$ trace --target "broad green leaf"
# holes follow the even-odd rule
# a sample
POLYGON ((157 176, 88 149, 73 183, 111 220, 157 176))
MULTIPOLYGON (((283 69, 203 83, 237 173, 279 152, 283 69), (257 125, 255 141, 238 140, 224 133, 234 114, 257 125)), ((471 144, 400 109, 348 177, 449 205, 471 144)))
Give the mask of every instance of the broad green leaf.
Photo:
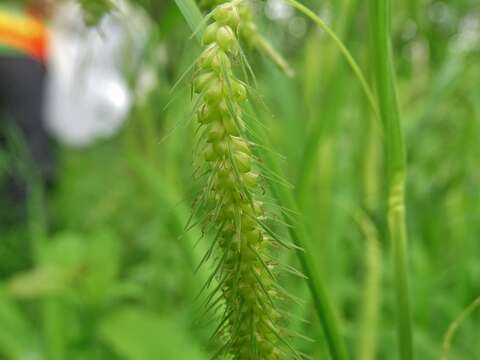
POLYGON ((117 353, 123 358, 135 360, 168 359, 183 360, 205 360, 209 357, 201 350, 193 337, 185 331, 185 327, 178 323, 174 317, 165 317, 134 307, 127 307, 117 312, 113 315, 107 318, 100 327, 100 337, 117 353))
POLYGON ((17 298, 26 299, 38 298, 43 296, 60 294, 67 289, 75 274, 75 273, 59 266, 48 265, 39 267, 27 272, 17 274, 10 279, 7 286, 9 293, 17 298))
POLYGON ((4 358, 2 355, 9 359, 18 359, 27 358, 28 354, 33 354, 35 351, 34 333, 31 325, 23 315, 20 309, 9 297, 4 289, 0 288, 0 358, 4 358))

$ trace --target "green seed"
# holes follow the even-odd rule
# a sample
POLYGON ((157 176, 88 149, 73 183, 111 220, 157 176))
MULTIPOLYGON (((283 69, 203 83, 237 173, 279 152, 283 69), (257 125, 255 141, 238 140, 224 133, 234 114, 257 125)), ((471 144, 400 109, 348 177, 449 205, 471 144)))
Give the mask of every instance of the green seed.
POLYGON ((246 141, 241 138, 233 136, 232 135, 231 139, 233 147, 234 150, 237 151, 242 152, 246 154, 250 154, 250 150, 248 145, 246 141))
POLYGON ((230 71, 231 65, 231 63, 228 57, 223 51, 219 50, 212 58, 210 64, 211 69, 217 73, 222 73, 225 71, 230 71))
POLYGON ((233 50, 233 47, 236 41, 236 38, 234 33, 232 29, 228 26, 222 26, 217 30, 216 35, 216 41, 219 46, 225 51, 229 51, 233 50))
POLYGON ((208 140, 212 141, 216 141, 221 139, 223 138, 225 134, 225 130, 223 126, 218 122, 213 122, 215 123, 212 123, 210 128, 208 132, 208 140))
POLYGON ((226 3, 219 6, 214 10, 213 16, 216 21, 221 24, 225 25, 229 25, 233 27, 237 27, 240 21, 240 16, 238 11, 236 7, 230 4, 226 3))
POLYGON ((242 174, 242 178, 246 186, 250 188, 254 188, 257 186, 258 178, 258 174, 252 172, 248 172, 244 174, 242 174))
POLYGON ((201 74, 197 76, 194 82, 194 91, 197 93, 201 93, 206 89, 209 82, 214 78, 214 74, 211 72, 207 72, 201 74))
POLYGON ((236 180, 232 173, 227 176, 227 177, 222 180, 221 185, 223 185, 225 189, 230 190, 231 190, 235 189, 236 185, 236 180))
POLYGON ((245 233, 245 236, 247 240, 250 244, 255 244, 259 242, 260 242, 262 235, 260 230, 259 229, 255 229, 245 233))
POLYGON ((222 100, 223 96, 223 91, 224 87, 222 81, 218 79, 213 79, 208 82, 208 86, 205 91, 205 101, 208 103, 213 104, 217 103, 222 100))
POLYGON ((247 91, 245 86, 241 83, 237 81, 237 82, 232 83, 232 88, 235 98, 238 102, 242 102, 242 101, 246 100, 247 96, 247 91))
POLYGON ((209 143, 206 147, 204 153, 205 160, 210 162, 218 159, 218 156, 214 150, 213 145, 209 143))
POLYGON ((217 111, 215 111, 214 107, 212 107, 205 103, 201 105, 199 110, 197 114, 198 119, 201 124, 206 124, 210 123, 215 120, 219 119, 220 116, 217 111))
POLYGON ((235 135, 239 135, 238 127, 237 126, 234 120, 234 119, 229 116, 225 117, 222 119, 224 126, 227 133, 227 134, 237 136, 235 135))
POLYGON ((202 40, 203 42, 203 44, 208 45, 216 41, 217 32, 219 27, 217 23, 212 23, 205 29, 202 40))
POLYGON ((230 60, 223 50, 219 48, 217 44, 213 43, 203 52, 198 61, 199 66, 203 69, 214 72, 217 74, 221 74, 227 71, 227 72, 231 71, 231 64, 230 60))
POLYGON ((214 144, 214 148, 217 154, 223 157, 228 153, 228 146, 226 141, 219 141, 215 143, 214 144))
POLYGON ((248 155, 242 152, 237 152, 234 156, 235 162, 239 172, 242 173, 248 173, 251 169, 251 157, 248 155))
POLYGON ((242 220, 242 226, 243 230, 248 232, 249 231, 255 230, 257 226, 257 224, 256 220, 255 220, 250 217, 246 217, 244 216, 242 220))

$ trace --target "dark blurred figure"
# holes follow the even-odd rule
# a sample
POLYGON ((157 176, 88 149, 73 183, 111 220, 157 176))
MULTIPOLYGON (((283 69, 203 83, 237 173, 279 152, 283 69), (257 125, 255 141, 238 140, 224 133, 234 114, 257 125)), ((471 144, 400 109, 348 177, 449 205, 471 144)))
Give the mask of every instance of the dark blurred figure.
POLYGON ((33 179, 43 185, 49 186, 53 180, 54 160, 51 142, 44 127, 43 117, 44 95, 44 87, 47 65, 47 29, 44 21, 49 16, 52 9, 52 0, 33 0, 22 3, 16 2, 0 4, 0 151, 5 151, 9 138, 7 129, 15 129, 25 145, 26 159, 16 154, 12 169, 8 175, 1 180, 1 201, 7 215, 13 208, 7 209, 6 201, 12 202, 11 207, 24 208, 26 200, 28 182, 33 179))

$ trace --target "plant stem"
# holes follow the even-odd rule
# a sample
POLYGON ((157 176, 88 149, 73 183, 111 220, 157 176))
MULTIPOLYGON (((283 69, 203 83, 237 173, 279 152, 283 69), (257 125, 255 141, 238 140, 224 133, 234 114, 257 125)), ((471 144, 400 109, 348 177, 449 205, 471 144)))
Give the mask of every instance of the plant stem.
POLYGON ((382 253, 379 239, 379 235, 376 226, 363 210, 359 209, 353 213, 353 217, 364 234, 366 242, 366 270, 364 291, 362 297, 361 318, 357 352, 359 360, 367 360, 376 359, 378 327, 380 315, 381 301, 380 293, 382 273, 382 253))
POLYGON ((387 164, 388 194, 388 219, 389 233, 393 250, 394 271, 396 294, 398 343, 400 360, 409 360, 413 358, 411 317, 409 301, 407 265, 407 238, 405 218, 405 192, 406 164, 403 133, 400 121, 395 81, 390 34, 391 0, 370 0, 371 21, 373 40, 373 55, 375 67, 374 72, 376 80, 377 92, 380 114, 385 130, 385 144, 387 164))

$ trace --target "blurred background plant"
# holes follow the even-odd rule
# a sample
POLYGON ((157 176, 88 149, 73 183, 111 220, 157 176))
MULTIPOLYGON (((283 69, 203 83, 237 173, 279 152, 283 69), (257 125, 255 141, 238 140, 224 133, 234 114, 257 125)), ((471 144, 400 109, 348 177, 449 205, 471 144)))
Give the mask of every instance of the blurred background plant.
MULTIPOLYGON (((201 317, 201 302, 196 297, 209 271, 205 266, 193 274, 210 240, 201 238, 199 230, 184 231, 197 185, 192 179, 192 142, 190 89, 187 81, 170 91, 201 51, 175 2, 140 0, 131 3, 139 7, 146 20, 131 27, 131 31, 150 29, 138 67, 124 70, 133 101, 127 120, 117 135, 77 148, 59 144, 56 185, 52 194, 29 197, 28 225, 1 223, 0 251, 0 359, 209 359, 215 349, 208 338, 216 326, 201 317)), ((348 350, 354 359, 395 359, 394 283, 385 214, 387 195, 382 133, 359 84, 329 38, 281 0, 253 2, 258 30, 287 60, 296 75, 288 78, 272 61, 247 47, 247 55, 255 69, 258 91, 269 110, 258 109, 275 151, 283 155, 283 172, 295 188, 296 199, 311 240, 310 247, 336 309, 348 350)), ((447 327, 480 293, 480 241, 480 163, 480 5, 474 0, 449 1, 411 0, 393 3, 393 50, 409 172, 406 195, 411 299, 415 354, 418 359, 439 359, 447 327)), ((328 1, 303 1, 332 27, 358 61, 370 81, 373 65, 370 49, 368 6, 358 0, 328 1)), ((305 283, 287 276, 280 279, 282 286, 302 300, 302 305, 292 304, 290 329, 316 340, 312 343, 300 337, 293 340, 295 348, 317 360, 328 358, 328 348, 305 283)), ((475 359, 480 357, 478 334, 479 312, 472 311, 459 327, 450 348, 448 359, 475 359)), ((1 153, 1 170, 20 159, 13 149, 1 153)), ((282 259, 299 269, 295 256, 285 252, 282 259)), ((128 23, 129 19, 117 6, 112 15, 128 23)), ((127 46, 118 60, 130 59, 127 46)), ((101 34, 103 19, 95 19, 101 34)))

